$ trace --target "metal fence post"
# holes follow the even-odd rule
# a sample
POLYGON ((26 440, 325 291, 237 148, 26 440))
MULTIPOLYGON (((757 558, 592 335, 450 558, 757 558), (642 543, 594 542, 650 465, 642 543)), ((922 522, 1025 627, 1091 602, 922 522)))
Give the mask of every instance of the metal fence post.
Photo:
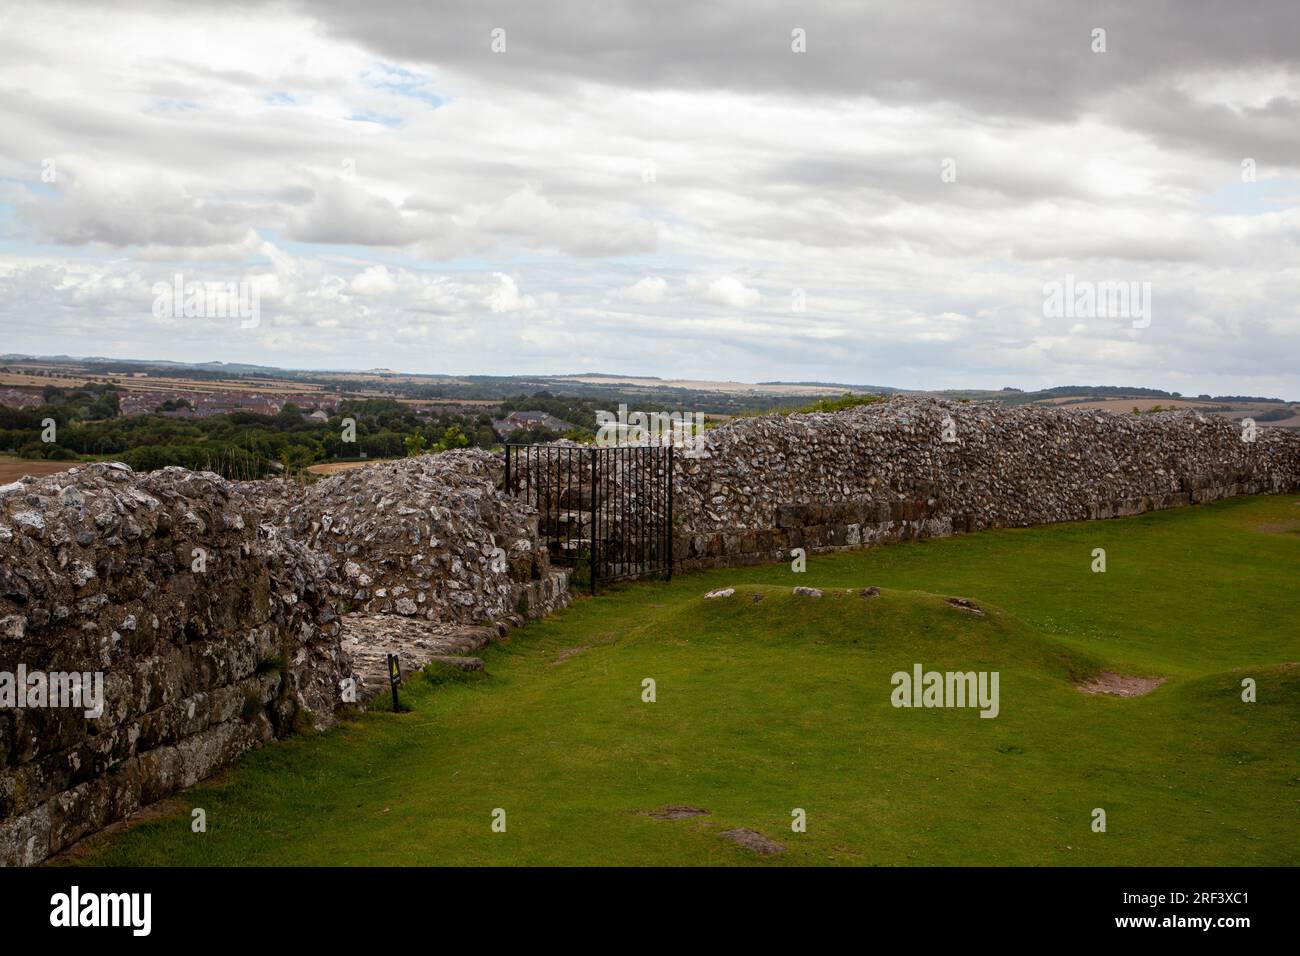
POLYGON ((669 444, 667 459, 667 516, 666 520, 667 526, 667 551, 668 569, 667 580, 671 582, 673 571, 673 540, 674 536, 673 519, 673 483, 674 461, 674 447, 669 444))
POLYGON ((598 496, 597 462, 598 450, 594 447, 590 451, 591 463, 591 513, 590 518, 591 524, 589 532, 590 539, 589 554, 590 591, 593 596, 597 593, 597 504, 598 496))

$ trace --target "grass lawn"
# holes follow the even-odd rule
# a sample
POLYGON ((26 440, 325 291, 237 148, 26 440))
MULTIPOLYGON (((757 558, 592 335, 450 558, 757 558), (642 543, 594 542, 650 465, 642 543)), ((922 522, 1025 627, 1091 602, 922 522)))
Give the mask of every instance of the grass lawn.
POLYGON ((485 653, 488 675, 474 681, 442 674, 407 682, 408 714, 370 713, 323 735, 294 739, 248 755, 218 781, 181 794, 175 812, 98 841, 71 859, 82 864, 849 864, 1246 864, 1300 864, 1300 497, 1248 498, 1118 520, 997 531, 811 558, 803 575, 783 565, 720 570, 625 586, 527 627, 485 653), (1000 714, 983 720, 974 709, 904 709, 891 706, 891 673, 925 669, 999 672, 1000 714), (1102 670, 1169 679, 1147 696, 1128 699, 1083 694, 1073 684, 1102 670), (788 848, 763 857, 719 835, 732 827, 750 827, 788 848), (674 803, 706 808, 709 816, 660 821, 642 812, 674 803), (986 610, 982 616, 951 607, 945 596, 968 597, 986 610), (190 808, 206 809, 208 833, 190 832, 190 808), (1258 703, 1241 701, 1242 678, 1257 680, 1258 703), (1093 548, 1106 549, 1107 573, 1091 572, 1093 548), (828 589, 821 599, 792 595, 795 584, 828 589), (791 832, 792 809, 806 811, 806 833, 791 832), (1093 808, 1107 812, 1107 832, 1092 832, 1093 808), (732 598, 705 601, 708 589, 735 586, 732 598), (506 810, 506 832, 491 830, 493 809, 506 810), (656 681, 656 702, 642 702, 643 679, 656 681), (874 599, 857 594, 870 584, 883 589, 874 599))

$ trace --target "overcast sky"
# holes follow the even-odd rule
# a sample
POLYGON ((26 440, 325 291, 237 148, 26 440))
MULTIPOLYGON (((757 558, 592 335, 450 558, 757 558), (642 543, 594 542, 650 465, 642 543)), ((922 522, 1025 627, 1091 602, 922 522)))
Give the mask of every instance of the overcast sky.
POLYGON ((735 380, 831 381, 931 388, 1122 384, 1300 398, 1300 3, 1010 3, 527 2, 447 4, 344 0, 309 4, 0 3, 0 351, 483 374, 598 371, 735 380), (247 283, 258 292, 259 321, 154 314, 159 285, 180 274, 185 282, 247 283), (1046 285, 1150 282, 1149 317, 1045 315, 1046 285))

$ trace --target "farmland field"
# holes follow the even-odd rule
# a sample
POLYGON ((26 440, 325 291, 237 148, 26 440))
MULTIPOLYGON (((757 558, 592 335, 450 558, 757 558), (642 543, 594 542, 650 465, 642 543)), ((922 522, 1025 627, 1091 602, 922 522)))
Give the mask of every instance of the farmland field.
POLYGON ((438 670, 406 682, 407 713, 372 711, 325 734, 297 738, 248 755, 220 779, 181 794, 162 815, 78 847, 61 862, 101 864, 391 864, 1296 865, 1300 806, 1300 496, 1233 500, 1119 520, 997 531, 809 558, 806 574, 781 565, 718 570, 622 587, 520 630, 485 653, 485 676, 438 670), (892 674, 925 670, 998 672, 998 714, 986 720, 974 708, 895 708, 892 674), (722 834, 743 827, 785 848, 764 856, 722 834), (1093 681, 1113 686, 1121 679, 1147 678, 1141 697, 1084 692, 1093 681), (191 808, 205 809, 208 831, 191 833, 191 808), (1091 570, 1096 547, 1106 550, 1106 572, 1091 570), (821 597, 795 595, 793 585, 824 589, 821 597), (714 588, 736 588, 730 597, 704 599, 714 588), (791 830, 799 810, 806 815, 806 833, 791 830), (1243 701, 1243 683, 1251 680, 1257 701, 1243 701), (1094 830, 1097 810, 1105 810, 1105 832, 1094 830))
POLYGON ((369 460, 326 462, 310 466, 305 470, 316 475, 327 477, 343 472, 394 459, 377 458, 369 460))
POLYGON ((6 484, 17 480, 25 475, 44 476, 61 472, 85 463, 77 461, 53 461, 24 459, 7 455, 0 455, 0 484, 6 484))

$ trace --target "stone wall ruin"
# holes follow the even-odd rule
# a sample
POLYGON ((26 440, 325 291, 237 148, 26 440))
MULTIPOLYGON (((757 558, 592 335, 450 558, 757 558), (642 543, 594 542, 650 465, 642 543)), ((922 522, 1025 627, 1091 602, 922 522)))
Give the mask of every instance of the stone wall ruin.
POLYGON ((0 675, 78 673, 102 675, 102 714, 88 719, 85 708, 42 706, 50 701, 0 707, 0 864, 34 864, 99 828, 218 771, 241 753, 298 728, 329 725, 340 700, 339 680, 350 673, 329 588, 333 572, 328 560, 294 540, 265 534, 259 503, 217 476, 172 468, 142 475, 111 462, 0 487, 0 675))
MULTIPOLYGON (((36 864, 87 835, 227 766, 241 753, 294 731, 331 723, 348 679, 373 683, 389 647, 415 663, 441 658, 470 669, 483 663, 470 655, 510 627, 568 604, 568 578, 538 542, 538 511, 503 491, 501 458, 469 450, 366 466, 303 487, 286 481, 236 483, 174 467, 141 475, 118 463, 101 463, 0 487, 0 672, 96 672, 103 674, 104 711, 94 718, 69 708, 0 706, 0 865, 36 864)), ((793 547, 813 552, 992 528, 1117 516, 1241 495, 1300 490, 1300 433, 1262 427, 1249 443, 1236 423, 1189 412, 1131 415, 897 398, 842 412, 740 419, 709 431, 675 456, 674 553, 677 569, 788 559, 793 547)))
POLYGON ((1300 432, 1259 427, 1254 442, 1244 442, 1239 424, 1189 411, 1137 415, 895 397, 883 402, 839 412, 739 419, 712 430, 676 458, 674 559, 680 569, 786 559, 793 547, 815 552, 994 528, 1112 517, 1215 500, 1235 495, 1293 491, 1300 488, 1300 432))
POLYGON ((507 628, 568 604, 567 577, 536 548, 536 512, 498 490, 502 463, 489 453, 473 451, 384 463, 325 479, 307 488, 288 481, 236 482, 175 467, 141 475, 118 463, 94 464, 44 478, 28 478, 0 488, 0 865, 34 865, 87 835, 228 766, 240 754, 293 731, 330 726, 350 680, 360 701, 376 686, 374 667, 390 637, 409 669, 437 656, 477 648, 507 628), (4 675, 98 674, 103 688, 103 714, 88 718, 85 708, 3 700, 4 675), (426 634, 397 623, 426 625, 426 634))

